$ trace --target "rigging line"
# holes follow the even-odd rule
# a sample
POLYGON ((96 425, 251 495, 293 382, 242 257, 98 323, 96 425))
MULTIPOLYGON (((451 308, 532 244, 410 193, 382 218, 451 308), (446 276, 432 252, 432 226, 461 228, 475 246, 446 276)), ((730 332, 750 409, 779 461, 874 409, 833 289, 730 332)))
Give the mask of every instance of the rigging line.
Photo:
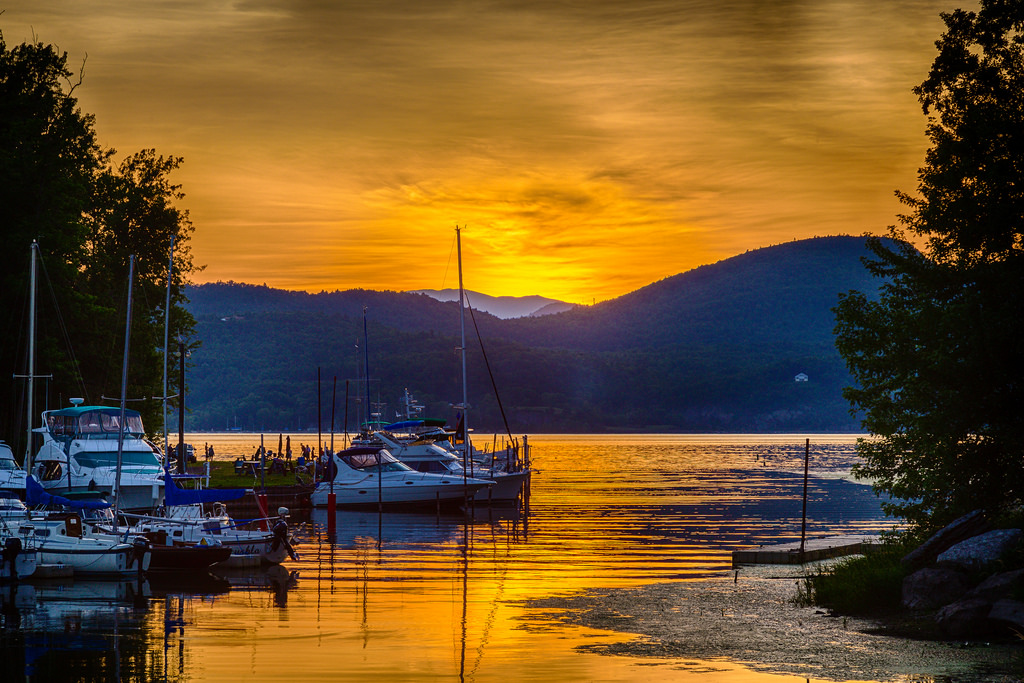
POLYGON ((56 319, 70 358, 74 375, 73 379, 77 380, 82 395, 88 404, 90 402, 84 378, 81 372, 80 365, 73 348, 67 326, 62 315, 58 300, 41 251, 39 249, 38 260, 53 303, 56 319))
POLYGON ((471 317, 478 340, 481 351, 491 382, 492 386, 505 427, 510 440, 514 438, 511 433, 507 419, 497 387, 493 372, 489 363, 487 356, 475 317, 472 305, 470 304, 467 296, 467 302, 471 317))
POLYGON ((452 258, 456 248, 456 242, 457 238, 452 238, 448 259, 442 280, 441 287, 442 292, 447 281, 447 276, 451 266, 452 258))

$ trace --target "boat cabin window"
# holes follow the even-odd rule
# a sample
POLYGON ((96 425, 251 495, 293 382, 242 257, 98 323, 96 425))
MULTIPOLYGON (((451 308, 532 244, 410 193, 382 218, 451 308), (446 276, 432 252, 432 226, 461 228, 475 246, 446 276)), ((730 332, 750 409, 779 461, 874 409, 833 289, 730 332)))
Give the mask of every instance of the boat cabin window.
MULTIPOLYGON (((74 457, 82 467, 117 467, 117 451, 99 451, 97 452, 77 452, 74 457)), ((153 467, 160 468, 160 463, 156 455, 150 451, 122 451, 122 467, 153 467)))
MULTIPOLYGON (((120 411, 93 410, 74 415, 51 414, 47 416, 47 427, 54 436, 72 437, 81 436, 87 437, 94 435, 101 436, 114 435, 118 434, 120 423, 120 411)), ((125 413, 125 431, 130 434, 141 436, 144 432, 141 416, 134 411, 125 413)))
POLYGON ((379 469, 383 471, 395 471, 410 470, 411 468, 398 461, 390 454, 386 451, 381 450, 376 452, 347 454, 339 456, 344 462, 352 468, 360 471, 375 470, 379 469))
POLYGON ((17 465, 13 459, 0 458, 0 470, 11 471, 17 469, 17 465))

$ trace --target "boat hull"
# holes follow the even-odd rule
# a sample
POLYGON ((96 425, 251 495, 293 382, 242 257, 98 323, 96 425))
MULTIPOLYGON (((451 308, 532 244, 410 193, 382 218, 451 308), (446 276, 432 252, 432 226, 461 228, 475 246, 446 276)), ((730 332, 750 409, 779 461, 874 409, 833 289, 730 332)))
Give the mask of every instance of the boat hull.
POLYGON ((510 473, 497 473, 493 475, 481 477, 487 480, 493 482, 493 486, 476 494, 474 499, 479 502, 484 501, 500 503, 508 503, 516 501, 522 493, 524 486, 530 479, 530 471, 510 473))
POLYGON ((148 548, 144 552, 135 546, 121 543, 111 544, 98 539, 73 539, 73 541, 53 540, 40 543, 37 549, 37 563, 43 565, 63 565, 71 568, 75 576, 124 576, 148 570, 152 556, 148 548))
MULTIPOLYGON (((457 501, 480 494, 482 490, 491 487, 490 481, 471 480, 465 486, 460 482, 453 479, 447 484, 434 483, 419 485, 401 482, 397 484, 385 483, 378 488, 373 482, 359 486, 342 485, 334 484, 333 489, 337 506, 354 507, 382 504, 393 505, 419 505, 457 501)), ((328 495, 333 491, 329 483, 320 483, 310 496, 311 504, 315 507, 326 507, 328 503, 328 495)))

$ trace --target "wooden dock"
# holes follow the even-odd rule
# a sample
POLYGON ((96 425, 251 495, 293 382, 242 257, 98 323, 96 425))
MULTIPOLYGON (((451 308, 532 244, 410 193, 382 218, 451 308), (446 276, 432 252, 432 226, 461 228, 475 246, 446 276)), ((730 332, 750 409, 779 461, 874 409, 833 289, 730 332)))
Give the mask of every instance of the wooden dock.
POLYGON ((881 542, 877 535, 844 535, 823 537, 806 538, 802 552, 800 541, 786 543, 743 550, 732 551, 732 566, 755 564, 798 564, 847 555, 864 553, 881 542))

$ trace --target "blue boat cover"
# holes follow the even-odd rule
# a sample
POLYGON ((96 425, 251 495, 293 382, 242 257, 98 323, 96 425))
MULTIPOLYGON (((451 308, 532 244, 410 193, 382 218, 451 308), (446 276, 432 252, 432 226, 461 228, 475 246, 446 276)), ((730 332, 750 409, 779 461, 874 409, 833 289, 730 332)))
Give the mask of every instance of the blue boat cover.
POLYGON ((221 502, 241 498, 246 494, 246 489, 182 489, 177 486, 172 475, 165 469, 164 479, 165 483, 165 505, 170 506, 181 506, 205 503, 221 502))
POLYGON ((437 418, 422 418, 397 422, 384 426, 382 430, 391 432, 398 431, 402 431, 419 427, 442 427, 446 424, 446 420, 437 418))
POLYGON ((78 510, 88 510, 109 508, 113 505, 107 501, 89 500, 74 500, 46 492, 31 474, 26 480, 26 501, 28 505, 59 505, 78 510))

